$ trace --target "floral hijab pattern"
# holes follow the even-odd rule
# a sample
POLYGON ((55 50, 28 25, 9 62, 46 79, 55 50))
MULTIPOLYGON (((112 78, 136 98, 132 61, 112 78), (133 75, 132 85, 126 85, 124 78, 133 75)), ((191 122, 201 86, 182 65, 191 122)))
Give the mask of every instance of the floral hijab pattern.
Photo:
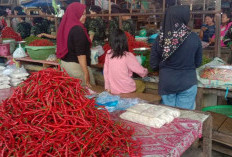
POLYGON ((166 12, 164 19, 163 26, 161 32, 159 36, 159 44, 163 50, 162 57, 162 61, 164 61, 168 59, 183 43, 188 37, 190 35, 191 31, 187 26, 188 23, 190 18, 190 10, 188 6, 172 6, 174 7, 170 7, 166 12))

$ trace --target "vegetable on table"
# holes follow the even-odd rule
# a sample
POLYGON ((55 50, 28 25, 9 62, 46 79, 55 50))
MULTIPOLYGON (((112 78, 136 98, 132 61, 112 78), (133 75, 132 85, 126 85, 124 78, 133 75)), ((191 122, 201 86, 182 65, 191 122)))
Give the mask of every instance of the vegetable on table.
POLYGON ((35 40, 29 43, 29 46, 54 46, 54 43, 52 41, 45 39, 39 39, 35 40))
POLYGON ((16 40, 17 41, 21 41, 22 39, 20 35, 13 30, 13 28, 9 27, 4 27, 4 29, 2 31, 2 38, 11 38, 16 40))
POLYGON ((25 81, 17 87, 11 97, 3 101, 0 107, 0 152, 1 156, 76 156, 141 156, 140 151, 141 150, 140 143, 131 138, 134 132, 134 130, 130 126, 123 123, 117 123, 111 120, 108 112, 101 106, 97 108, 94 99, 89 99, 84 96, 88 94, 87 90, 80 85, 80 80, 69 76, 66 72, 62 72, 56 69, 46 69, 41 71, 34 73, 25 81))
POLYGON ((42 38, 35 36, 30 36, 24 39, 26 41, 25 45, 27 45, 34 41, 34 40, 41 39, 42 39, 42 38))

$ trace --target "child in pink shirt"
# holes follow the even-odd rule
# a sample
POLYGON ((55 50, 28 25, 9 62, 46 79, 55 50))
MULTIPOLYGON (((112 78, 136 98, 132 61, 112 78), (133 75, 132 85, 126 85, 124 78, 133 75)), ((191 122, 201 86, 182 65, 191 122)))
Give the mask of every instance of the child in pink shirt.
POLYGON ((136 86, 135 82, 132 78, 132 76, 133 72, 138 74, 139 76, 144 77, 147 75, 148 71, 146 68, 143 68, 132 53, 128 52, 128 46, 127 39, 125 34, 122 30, 118 29, 111 33, 109 40, 109 43, 112 49, 107 52, 105 60, 104 69, 103 74, 104 72, 105 88, 105 89, 112 93, 112 94, 129 93, 136 91, 136 86))

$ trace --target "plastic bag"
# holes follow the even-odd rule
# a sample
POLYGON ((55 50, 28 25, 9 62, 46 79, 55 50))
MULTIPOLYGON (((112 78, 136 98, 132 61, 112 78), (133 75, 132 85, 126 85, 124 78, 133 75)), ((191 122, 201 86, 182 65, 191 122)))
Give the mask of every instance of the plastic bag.
POLYGON ((8 65, 3 71, 3 75, 11 75, 13 73, 27 73, 27 72, 23 66, 21 68, 17 68, 15 64, 11 65, 8 65))
POLYGON ((0 66, 0 70, 4 70, 6 68, 4 66, 0 66))
POLYGON ((17 68, 16 65, 9 65, 3 70, 2 74, 7 76, 8 75, 9 75, 14 72, 17 68))
POLYGON ((0 82, 7 81, 11 80, 10 79, 8 76, 0 76, 0 82))
POLYGON ((23 78, 12 78, 11 81, 13 83, 17 82, 21 82, 27 79, 26 77, 21 77, 23 78))
POLYGON ((143 103, 144 101, 140 99, 136 98, 120 98, 120 96, 111 95, 110 93, 106 92, 102 92, 102 94, 101 92, 96 100, 96 102, 98 105, 105 106, 105 107, 109 112, 113 112, 117 110, 124 110, 134 105, 139 103, 143 103))
POLYGON ((18 86, 21 82, 16 82, 18 83, 11 83, 10 85, 14 87, 18 86))
POLYGON ((27 56, 24 50, 21 46, 21 44, 19 44, 19 47, 15 50, 13 54, 13 58, 22 58, 27 56))
POLYGON ((27 77, 29 74, 27 73, 14 73, 9 76, 12 78, 18 78, 18 79, 27 77))
POLYGON ((52 55, 48 55, 50 56, 45 60, 50 61, 56 61, 57 59, 56 55, 54 54, 50 54, 52 55))
POLYGON ((103 55, 104 53, 103 47, 99 45, 100 46, 96 46, 95 49, 97 49, 98 55, 99 56, 103 55))
POLYGON ((9 85, 0 85, 0 89, 4 89, 12 87, 9 85))

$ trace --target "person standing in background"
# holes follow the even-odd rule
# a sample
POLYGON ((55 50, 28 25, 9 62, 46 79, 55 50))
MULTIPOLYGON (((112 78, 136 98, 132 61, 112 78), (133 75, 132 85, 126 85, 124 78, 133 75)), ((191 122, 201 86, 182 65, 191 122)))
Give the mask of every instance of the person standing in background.
POLYGON ((202 41, 206 42, 210 42, 210 41, 212 37, 215 33, 215 29, 216 29, 215 25, 213 21, 213 16, 211 15, 206 15, 205 18, 205 24, 202 25, 199 36, 202 41))
MULTIPOLYGON (((232 50, 232 26, 230 26, 227 31, 223 39, 223 42, 226 46, 232 50)), ((228 58, 227 62, 228 64, 232 64, 232 52, 231 52, 229 57, 228 58)))
POLYGON ((80 78, 78 79, 82 80, 81 84, 90 87, 91 85, 95 85, 95 82, 92 71, 90 67, 90 61, 91 63, 90 55, 91 41, 88 34, 86 29, 83 24, 85 23, 86 17, 86 6, 77 2, 74 2, 68 6, 65 13, 59 26, 57 37, 57 49, 56 56, 61 59, 61 67, 64 68, 71 77, 80 78))
POLYGON ((160 34, 157 38, 152 47, 150 59, 150 65, 154 71, 159 71, 159 86, 158 91, 162 98, 162 103, 169 106, 178 107, 192 110, 195 109, 195 100, 197 92, 197 83, 196 68, 200 66, 202 61, 202 48, 201 41, 198 35, 192 32, 187 25, 190 19, 190 10, 189 6, 185 6, 173 6, 167 9, 164 18, 162 29, 160 34))
MULTIPOLYGON (((119 29, 119 21, 118 17, 114 16, 113 16, 109 22, 108 37, 114 30, 119 29)), ((119 5, 114 4, 112 5, 111 6, 111 14, 116 14, 120 13, 121 8, 120 7, 119 5)))
MULTIPOLYGON (((230 20, 231 16, 231 13, 230 12, 226 12, 222 14, 221 24, 220 31, 220 36, 221 46, 223 47, 227 46, 223 43, 223 39, 227 31, 230 27, 232 24, 231 20, 230 22, 231 18, 230 20)), ((211 44, 213 43, 214 45, 215 41, 215 36, 214 34, 210 43, 211 44)))
MULTIPOLYGON (((17 26, 20 22, 19 23, 18 18, 13 18, 11 21, 11 25, 15 32, 16 30, 17 32, 17 26)), ((19 6, 16 6, 13 10, 13 15, 17 15, 22 12, 23 12, 23 8, 19 6)))
MULTIPOLYGON (((134 36, 135 36, 135 25, 132 19, 131 20, 131 16, 122 16, 122 30, 127 32, 134 36)), ((120 13, 125 13, 129 14, 131 12, 127 9, 121 9, 120 13)))
MULTIPOLYGON (((97 17, 93 16, 95 17, 91 17, 89 22, 88 25, 88 33, 92 42, 92 46, 94 47, 99 45, 101 46, 105 44, 104 39, 106 38, 105 31, 105 24, 102 18, 101 17, 97 17)), ((91 5, 89 10, 91 15, 95 15, 101 13, 101 8, 99 6, 93 5, 91 5)))
MULTIPOLYGON (((22 38, 23 39, 24 39, 30 36, 31 32, 31 24, 26 22, 25 21, 25 17, 18 17, 18 20, 19 22, 17 26, 17 32, 19 33, 22 38)), ((27 15, 23 12, 19 12, 18 15, 27 15)))
POLYGON ((39 37, 47 38, 51 40, 55 40, 56 39, 56 35, 55 20, 52 16, 51 18, 50 15, 54 15, 55 13, 54 9, 51 7, 43 7, 42 10, 42 14, 45 15, 49 15, 48 17, 44 18, 43 23, 44 23, 44 27, 47 27, 47 31, 46 32, 48 33, 43 32, 43 33, 36 35, 39 37))

